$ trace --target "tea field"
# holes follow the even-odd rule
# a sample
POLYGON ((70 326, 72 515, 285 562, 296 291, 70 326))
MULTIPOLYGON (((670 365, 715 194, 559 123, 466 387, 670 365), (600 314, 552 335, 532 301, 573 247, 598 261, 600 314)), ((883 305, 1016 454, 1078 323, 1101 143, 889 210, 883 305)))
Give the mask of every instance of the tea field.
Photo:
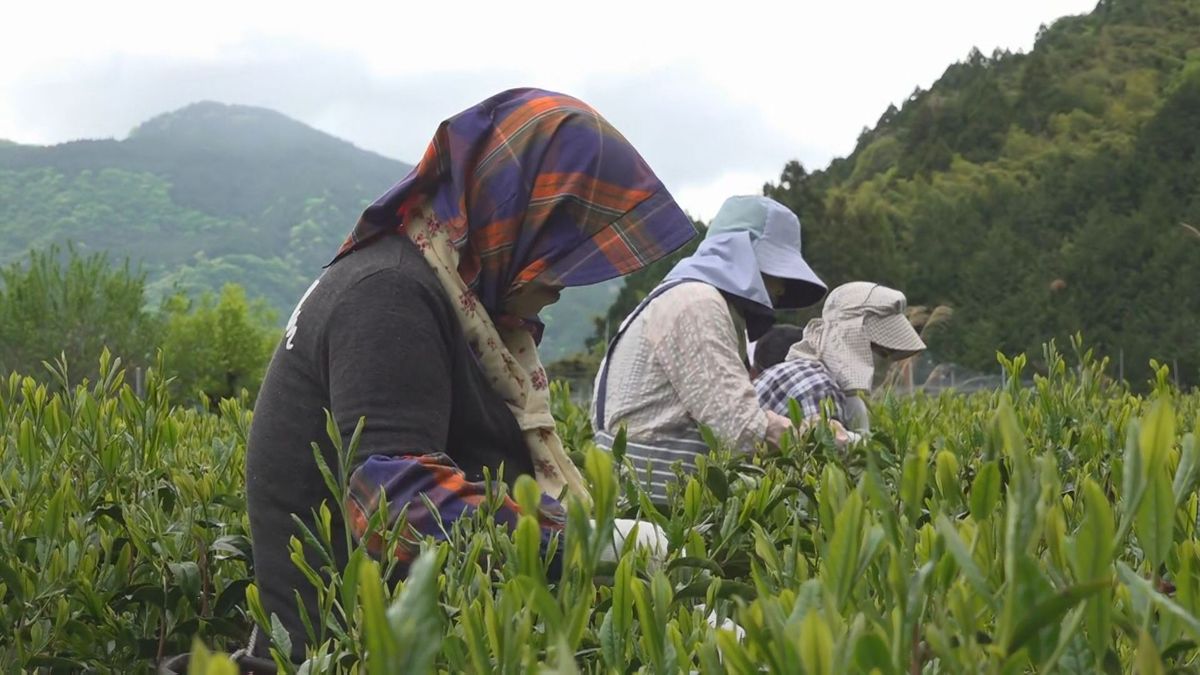
MULTIPOLYGON (((595 503, 590 511, 573 502, 567 530, 557 544, 565 573, 550 584, 533 517, 526 516, 511 534, 480 518, 455 528, 451 545, 429 545, 405 583, 388 588, 388 567, 355 550, 346 569, 308 569, 324 607, 307 664, 288 672, 613 673, 1140 673, 1200 672, 1200 535, 1197 531, 1197 394, 1176 392, 1164 367, 1143 396, 1106 377, 1107 366, 1075 344, 1067 356, 1050 347, 1038 357, 1047 374, 1032 376, 1024 356, 1004 361, 1010 380, 998 391, 882 399, 873 403, 875 432, 867 445, 840 452, 822 431, 789 442, 776 454, 750 458, 717 451, 695 476, 681 477, 669 509, 656 511, 618 470, 622 452, 606 455, 590 446, 586 416, 558 386, 555 411, 565 440, 586 470, 595 503), (614 563, 600 561, 616 517, 641 517, 664 528, 672 551, 663 561, 631 547, 614 563), (742 629, 714 628, 728 617, 742 629)), ((242 473, 250 411, 244 402, 228 400, 211 412, 173 405, 160 373, 149 374, 144 395, 137 397, 118 365, 104 358, 96 381, 75 382, 64 365, 0 380, 0 672, 148 673, 159 656, 198 650, 192 673, 236 672, 222 656, 243 645, 254 622, 269 634, 277 623, 262 612, 252 578, 242 473)), ((343 467, 329 467, 327 479, 335 496, 322 519, 337 513, 343 467)), ((325 526, 293 546, 335 547, 325 526)), ((522 480, 512 492, 521 505, 537 501, 532 481, 522 480)))

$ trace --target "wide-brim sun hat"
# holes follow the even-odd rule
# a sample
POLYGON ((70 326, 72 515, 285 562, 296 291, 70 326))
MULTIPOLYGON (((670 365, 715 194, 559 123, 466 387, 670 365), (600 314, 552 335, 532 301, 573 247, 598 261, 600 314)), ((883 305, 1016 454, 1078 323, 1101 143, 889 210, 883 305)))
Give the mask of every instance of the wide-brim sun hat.
POLYGON ((773 303, 776 309, 796 309, 813 305, 820 301, 828 288, 802 256, 801 227, 799 219, 792 211, 775 200, 762 196, 736 196, 727 199, 709 225, 707 236, 714 236, 725 233, 743 231, 750 233, 755 256, 761 273, 780 279, 786 284, 783 296, 773 303))
POLYGON ((866 282, 852 282, 836 287, 827 299, 823 316, 828 323, 861 316, 863 331, 870 343, 891 351, 896 358, 903 358, 925 350, 926 346, 906 316, 907 300, 902 292, 876 283, 866 282))
POLYGON ((885 316, 876 316, 868 315, 864 320, 864 329, 872 343, 891 351, 893 357, 899 359, 908 357, 925 350, 926 345, 913 327, 910 321, 903 315, 892 314, 885 316))
POLYGON ((809 358, 821 361, 842 390, 871 390, 875 368, 874 345, 890 350, 892 359, 901 359, 921 353, 926 347, 906 316, 907 300, 902 292, 876 283, 857 281, 840 285, 831 291, 826 299, 821 318, 811 320, 805 329, 804 339, 792 347, 787 358, 809 358))

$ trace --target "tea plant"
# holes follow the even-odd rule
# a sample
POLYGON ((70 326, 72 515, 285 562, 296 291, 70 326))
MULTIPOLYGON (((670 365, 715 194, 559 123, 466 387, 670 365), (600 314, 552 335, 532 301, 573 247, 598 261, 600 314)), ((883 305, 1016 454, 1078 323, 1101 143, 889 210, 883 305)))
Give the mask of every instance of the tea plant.
POLYGON ((144 397, 135 397, 118 364, 104 354, 97 381, 71 385, 65 365, 57 365, 40 381, 15 374, 0 382, 0 656, 0 672, 41 667, 75 671, 90 667, 113 672, 128 672, 165 654, 186 649, 194 635, 223 646, 227 639, 243 639, 249 623, 241 609, 250 579, 247 564, 251 550, 244 521, 243 456, 249 413, 237 401, 226 401, 214 415, 171 406, 163 378, 151 372, 144 397))
MULTIPOLYGON (((346 568, 305 569, 323 609, 308 638, 310 659, 297 667, 277 658, 283 672, 830 673, 1199 672, 1200 661, 1200 538, 1197 534, 1200 468, 1195 432, 1200 396, 1173 391, 1167 371, 1157 366, 1152 394, 1140 398, 1105 376, 1106 365, 1076 344, 1072 365, 1050 345, 1042 356, 1048 372, 1023 380, 1026 358, 1003 359, 1009 380, 998 392, 882 399, 874 404, 874 434, 867 444, 843 452, 820 430, 786 443, 778 453, 747 458, 719 450, 673 486, 669 506, 656 509, 621 470, 622 442, 611 456, 590 446, 586 417, 557 386, 554 405, 564 438, 585 469, 595 505, 570 504, 568 528, 556 545, 564 573, 551 581, 532 517, 525 515, 513 533, 496 527, 485 511, 454 526, 450 544, 428 544, 406 581, 390 585, 391 565, 354 548, 346 568), (672 552, 659 561, 630 546, 613 563, 603 561, 615 517, 642 518, 663 528, 672 552)), ((115 364, 104 362, 97 383, 71 384, 61 364, 43 381, 13 375, 0 390, 0 670, 137 672, 161 654, 187 651, 198 636, 196 672, 226 673, 229 663, 203 646, 227 652, 243 644, 253 623, 287 653, 287 638, 260 605, 251 577, 241 471, 249 414, 242 402, 226 401, 214 415, 172 407, 158 375, 150 376, 146 398, 134 398, 115 364)), ((292 545, 333 552, 330 529, 321 524, 292 545)), ((531 479, 521 479, 511 494, 530 513, 539 493, 531 479)), ((323 467, 336 496, 347 466, 323 467)), ((390 528, 372 523, 382 537, 399 536, 404 519, 390 528)), ((316 522, 327 523, 341 507, 325 504, 316 522)), ((347 457, 358 440, 333 439, 347 457)))

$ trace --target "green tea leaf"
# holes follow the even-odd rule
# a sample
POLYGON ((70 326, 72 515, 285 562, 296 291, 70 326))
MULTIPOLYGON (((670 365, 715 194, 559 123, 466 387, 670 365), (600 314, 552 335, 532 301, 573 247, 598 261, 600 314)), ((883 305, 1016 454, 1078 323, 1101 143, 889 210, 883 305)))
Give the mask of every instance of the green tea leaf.
POLYGON ((740 675, 749 675, 760 672, 760 667, 751 659, 747 650, 738 641, 737 637, 730 631, 714 631, 715 637, 723 662, 723 669, 715 672, 727 671, 740 675))
POLYGON ((1161 466, 1149 478, 1146 494, 1137 513, 1136 532, 1139 541, 1152 568, 1157 570, 1168 554, 1173 540, 1175 502, 1168 474, 1165 468, 1161 466))
POLYGON ((949 551, 957 564, 959 569, 980 597, 990 600, 993 592, 967 547, 960 537, 956 528, 945 515, 939 515, 935 521, 935 528, 942 537, 949 551))
POLYGON ((1140 576, 1123 562, 1118 561, 1116 565, 1118 577, 1122 583, 1129 587, 1131 593, 1144 598, 1146 602, 1151 603, 1178 619, 1187 629, 1194 639, 1200 640, 1200 620, 1171 599, 1157 591, 1149 581, 1140 576))
POLYGON ((620 640, 631 633, 634 609, 633 586, 634 582, 632 570, 632 556, 626 555, 619 560, 613 583, 612 609, 615 614, 613 625, 616 634, 620 640))
POLYGON ((960 489, 958 477, 959 465, 957 458, 952 452, 943 449, 937 453, 935 463, 935 481, 940 493, 947 496, 956 496, 960 494, 960 489))
POLYGON ((855 490, 847 499, 835 520, 833 535, 829 543, 826 558, 827 564, 825 568, 829 579, 828 585, 837 601, 839 611, 845 603, 854 585, 859 553, 863 536, 864 506, 860 491, 855 490))
POLYGON ((272 613, 271 618, 271 627, 270 634, 272 646, 279 650, 282 654, 286 655, 291 654, 293 646, 291 638, 288 632, 277 615, 272 613))
POLYGON ((214 616, 221 617, 233 614, 236 608, 245 602, 245 592, 251 581, 248 577, 234 580, 222 589, 212 611, 214 616))
POLYGON ((1111 583, 1105 579, 1081 583, 1061 590, 1030 608, 1026 608, 1024 619, 1018 624, 1008 645, 1008 653, 1013 655, 1043 629, 1060 621, 1067 612, 1094 594, 1111 587, 1111 583))
POLYGON ((1142 631, 1139 637, 1135 663, 1136 672, 1140 675, 1165 675, 1166 671, 1157 649, 1149 633, 1142 631))
POLYGON ((1184 438, 1181 444, 1181 449, 1180 461, 1172 485, 1172 490, 1175 497, 1175 507, 1179 508, 1196 487, 1197 478, 1200 477, 1200 459, 1196 444, 1196 435, 1188 433, 1184 438))
POLYGON ((351 553, 342 575, 341 592, 342 607, 348 616, 353 616, 358 606, 358 583, 362 562, 365 558, 364 549, 356 548, 351 553))
POLYGON ((1076 536, 1074 563, 1077 578, 1083 581, 1097 579, 1111 574, 1111 565, 1114 540, 1114 528, 1113 517, 1108 499, 1096 482, 1087 477, 1083 484, 1083 495, 1085 515, 1076 536))
POLYGON ((623 650, 623 641, 614 628, 614 609, 610 608, 605 614, 598 632, 598 637, 601 650, 601 655, 605 664, 608 668, 623 672, 626 668, 623 650))
POLYGON ((190 675, 238 675, 238 668, 227 656, 215 654, 209 651, 198 636, 197 637, 193 639, 187 670, 190 675))
POLYGON ((882 673, 893 673, 893 668, 890 651, 885 641, 878 635, 872 632, 868 632, 859 637, 854 648, 854 663, 860 672, 868 673, 877 670, 882 673))
POLYGON ((1175 430, 1175 416, 1169 399, 1159 398, 1153 402, 1140 427, 1139 443, 1141 451, 1143 464, 1148 475, 1155 475, 1165 464, 1169 450, 1174 442, 1175 430))
POLYGON ((1127 435, 1126 443, 1122 458, 1122 483, 1121 502, 1122 510, 1118 530, 1122 538, 1132 524, 1143 498, 1147 483, 1147 476, 1143 460, 1143 454, 1139 448, 1137 441, 1138 424, 1135 422, 1130 424, 1127 435))
POLYGON ((845 475, 841 469, 832 464, 827 464, 823 470, 820 483, 820 491, 818 497, 818 510, 821 527, 824 532, 832 532, 834 528, 834 519, 841 510, 849 492, 845 475))
POLYGON ((923 507, 923 499, 928 479, 929 461, 929 447, 927 443, 923 443, 917 448, 915 453, 908 453, 904 459, 901 480, 900 497, 909 520, 910 525, 916 523, 923 507))
POLYGON ((1177 657, 1181 657, 1197 649, 1200 645, 1196 642, 1192 640, 1178 640, 1162 651, 1161 657, 1164 663, 1169 661, 1177 657))
POLYGON ((385 604, 384 588, 380 575, 378 563, 369 559, 365 559, 360 563, 359 580, 360 603, 363 611, 363 627, 368 649, 367 666, 368 672, 392 672, 402 660, 401 649, 388 621, 384 608, 385 604))
POLYGON ((541 488, 533 477, 527 474, 521 474, 514 483, 513 497, 519 506, 522 514, 536 518, 540 509, 542 493, 541 488))
POLYGON ((711 464, 706 467, 705 474, 705 482, 709 489, 716 498, 721 501, 726 501, 729 497, 729 487, 728 482, 724 473, 718 466, 711 464))
POLYGON ((178 563, 170 563, 168 566, 175 582, 190 602, 197 603, 199 599, 200 587, 200 574, 198 566, 192 560, 178 563))
MULTIPOLYGON (((1110 580, 1112 576, 1112 561, 1114 538, 1114 523, 1110 505, 1100 486, 1089 478, 1084 480, 1083 491, 1085 515, 1075 538, 1073 556, 1076 578, 1081 581, 1100 580, 1110 580)), ((1110 643, 1111 633, 1111 592, 1105 591, 1087 600, 1085 622, 1090 644, 1094 653, 1102 655, 1110 643)))
POLYGON ((527 515, 521 515, 518 520, 516 530, 513 535, 513 541, 516 548, 518 574, 540 579, 544 577, 541 550, 541 530, 535 517, 527 515))
POLYGON ((411 673, 428 673, 432 671, 445 634, 438 605, 438 577, 441 564, 438 554, 433 551, 424 551, 414 562, 396 600, 386 613, 388 631, 392 637, 388 649, 397 649, 403 658, 389 663, 400 665, 396 672, 411 673))
POLYGON ((970 512, 976 521, 983 522, 987 520, 995 510, 1001 499, 1001 476, 997 461, 991 461, 981 465, 973 481, 970 494, 970 512))
POLYGON ((828 626, 816 611, 809 613, 802 622, 800 632, 800 644, 799 648, 801 662, 807 675, 833 675, 833 641, 832 634, 828 626))
MULTIPOLYGON (((781 566, 776 550, 776 545, 759 523, 753 521, 752 526, 753 530, 754 548, 755 552, 762 561, 772 570, 779 570, 781 566)), ((722 574, 719 570, 716 574, 722 574)))
POLYGON ((639 580, 634 580, 632 589, 632 593, 637 612, 644 650, 657 670, 661 670, 663 664, 665 660, 665 626, 659 623, 655 614, 650 592, 646 584, 639 580))
POLYGON ((271 623, 262 604, 257 586, 253 582, 246 588, 246 602, 251 614, 260 630, 269 632, 271 627, 271 623))

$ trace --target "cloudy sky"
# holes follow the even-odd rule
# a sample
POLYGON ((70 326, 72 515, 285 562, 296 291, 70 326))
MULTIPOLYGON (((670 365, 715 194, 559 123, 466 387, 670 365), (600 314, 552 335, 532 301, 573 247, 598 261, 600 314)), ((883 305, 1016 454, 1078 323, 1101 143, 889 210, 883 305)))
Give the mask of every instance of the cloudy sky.
POLYGON ((124 137, 134 125, 154 115, 203 99, 270 107, 371 150, 406 161, 418 158, 439 121, 501 89, 533 85, 570 93, 590 102, 635 144, 689 212, 708 219, 728 194, 756 192, 792 158, 813 169, 851 151, 861 128, 873 125, 889 103, 901 103, 917 86, 928 87, 952 62, 963 59, 971 48, 1029 50, 1039 25, 1065 15, 1089 12, 1096 0, 821 0, 713 2, 704 10, 701 3, 611 0, 596 3, 492 1, 286 2, 250 0, 72 2, 16 0, 4 8, 0 37, 0 138, 39 145, 80 138, 124 137))

